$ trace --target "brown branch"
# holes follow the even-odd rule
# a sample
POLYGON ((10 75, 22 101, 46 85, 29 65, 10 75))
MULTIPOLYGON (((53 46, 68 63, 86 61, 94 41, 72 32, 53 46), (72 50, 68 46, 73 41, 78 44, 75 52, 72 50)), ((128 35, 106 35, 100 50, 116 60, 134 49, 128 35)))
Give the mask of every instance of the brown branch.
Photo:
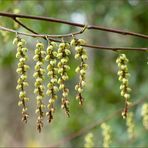
MULTIPOLYGON (((59 40, 54 39, 51 37, 57 37, 62 35, 55 35, 41 34, 36 34, 38 33, 34 34, 26 33, 17 31, 12 29, 1 26, 0 25, 0 30, 11 32, 18 34, 20 34, 28 36, 36 37, 40 37, 44 38, 49 37, 49 40, 57 42, 62 42, 59 40)), ((86 44, 87 45, 82 45, 82 46, 87 47, 103 50, 109 50, 113 51, 124 50, 124 51, 129 50, 144 51, 148 51, 148 48, 138 48, 124 47, 111 47, 101 46, 86 44)), ((83 32, 81 31, 83 30, 79 31, 79 32, 83 32)))
MULTIPOLYGON (((85 24, 76 23, 68 21, 65 21, 60 19, 50 18, 52 17, 36 16, 28 15, 16 14, 5 12, 0 12, 0 16, 8 17, 13 18, 24 18, 29 19, 42 20, 52 22, 60 23, 74 26, 81 27, 81 28, 85 27, 85 24)), ((92 25, 87 25, 87 29, 91 29, 104 31, 108 32, 117 33, 122 35, 126 35, 135 36, 143 38, 148 39, 148 35, 146 35, 138 33, 126 31, 121 31, 123 30, 109 28, 100 26, 92 25)))
MULTIPOLYGON (((107 120, 111 120, 114 116, 119 115, 120 115, 123 109, 120 109, 114 112, 108 116, 104 118, 101 120, 99 120, 96 122, 87 127, 83 128, 76 132, 71 134, 71 135, 68 136, 64 138, 56 144, 50 147, 58 147, 62 145, 60 144, 64 144, 76 138, 85 134, 89 131, 97 127, 98 127, 103 123, 109 121, 107 120)), ((140 99, 138 100, 129 107, 129 108, 133 108, 135 106, 144 102, 145 99, 146 101, 146 97, 144 98, 140 100, 140 99)))
MULTIPOLYGON (((55 35, 41 34, 34 33, 32 34, 21 32, 8 28, 1 26, 0 25, 0 30, 2 30, 16 33, 28 36, 36 37, 40 37, 44 38, 45 37, 58 38, 67 37, 71 37, 73 35, 81 34, 82 32, 82 30, 80 30, 80 31, 68 34, 60 35, 55 35)), ((27 29, 28 30, 26 27, 25 25, 26 30, 27 29)), ((24 25, 22 26, 24 27, 24 25)), ((20 25, 20 22, 19 23, 20 25)))
POLYGON ((12 17, 13 20, 21 26, 25 28, 27 30, 31 32, 31 33, 38 34, 38 33, 34 31, 25 25, 14 17, 13 19, 12 17))
MULTIPOLYGON (((82 34, 85 31, 85 29, 81 29, 80 31, 74 32, 69 34, 66 34, 65 35, 63 34, 63 35, 45 35, 46 37, 53 37, 54 38, 55 37, 55 38, 70 37, 74 35, 82 34)), ((23 23, 16 19, 16 18, 11 18, 17 23, 21 26, 32 33, 38 35, 40 34, 34 31, 25 25, 23 23)), ((47 39, 45 37, 42 38, 47 39)), ((44 35, 44 34, 43 34, 44 35)), ((42 36, 41 37, 42 37, 42 36)))

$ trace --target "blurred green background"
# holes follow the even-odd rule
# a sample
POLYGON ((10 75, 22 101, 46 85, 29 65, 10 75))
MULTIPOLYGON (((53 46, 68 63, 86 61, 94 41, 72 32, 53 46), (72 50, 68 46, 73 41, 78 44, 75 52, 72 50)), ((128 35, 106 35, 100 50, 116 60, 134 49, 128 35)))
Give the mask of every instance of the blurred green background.
MULTIPOLYGON (((98 120, 101 120, 124 106, 124 99, 120 95, 118 78, 117 75, 117 66, 115 62, 118 53, 111 51, 106 51, 88 48, 89 61, 88 59, 89 68, 87 75, 87 85, 84 93, 85 101, 83 107, 80 107, 75 99, 74 85, 76 84, 77 80, 74 70, 78 63, 74 61, 72 56, 70 63, 71 69, 69 73, 70 79, 67 85, 70 89, 70 107, 71 117, 67 118, 64 113, 60 108, 60 101, 57 102, 57 107, 53 122, 49 125, 45 118, 44 127, 40 135, 36 129, 36 115, 34 112, 36 106, 35 101, 35 96, 33 93, 33 89, 34 78, 32 77, 35 64, 32 59, 37 39, 23 36, 27 41, 27 46, 29 49, 29 64, 31 68, 28 75, 30 84, 28 91, 30 97, 29 110, 30 116, 28 124, 24 126, 22 122, 21 123, 20 109, 17 105, 18 100, 18 93, 15 89, 17 79, 17 75, 15 71, 17 66, 17 61, 15 58, 16 48, 12 45, 12 41, 16 34, 1 31, 0 34, 0 146, 22 146, 35 147, 52 146, 56 145, 64 138, 78 131, 83 127, 87 127, 98 120)), ((148 0, 65 0, 0 0, 0 11, 18 13, 22 14, 37 15, 53 17, 80 23, 101 25, 107 27, 128 30, 146 34, 148 34, 148 0)), ((128 137, 126 124, 120 115, 113 116, 112 119, 107 122, 112 128, 112 142, 111 146, 121 146, 126 147, 131 146, 135 147, 148 146, 148 134, 142 125, 141 110, 141 104, 132 109, 134 113, 135 129, 135 139, 129 139, 128 137)), ((147 62, 148 53, 144 52, 130 51, 126 52, 127 56, 129 59, 129 72, 131 73, 130 84, 132 91, 131 101, 134 102, 139 99, 145 98, 147 102, 148 82, 148 73, 147 62)), ((118 47, 147 47, 147 40, 135 37, 118 35, 118 34, 90 30, 77 37, 85 39, 88 43, 107 46, 118 47)), ((51 34, 63 34, 78 30, 79 28, 61 24, 25 19, 19 19, 25 24, 37 32, 51 34)), ((57 146, 66 147, 80 147, 84 146, 84 141, 85 133, 69 141, 62 143, 57 146)), ((0 17, 0 25, 26 32, 26 30, 18 26, 9 18, 0 17)), ((99 126, 89 131, 94 134, 95 146, 102 147, 102 139, 100 127, 99 126)), ((47 98, 45 98, 45 102, 47 102, 47 98)))

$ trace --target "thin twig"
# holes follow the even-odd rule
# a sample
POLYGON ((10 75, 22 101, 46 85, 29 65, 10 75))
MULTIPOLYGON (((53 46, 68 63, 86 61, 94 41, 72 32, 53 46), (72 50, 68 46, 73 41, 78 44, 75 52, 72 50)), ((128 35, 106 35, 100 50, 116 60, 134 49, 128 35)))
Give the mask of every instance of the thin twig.
MULTIPOLYGON (((103 50, 108 50, 115 51, 122 50, 127 51, 125 50, 129 50, 133 51, 131 50, 142 51, 148 51, 148 48, 138 48, 124 47, 111 47, 101 46, 86 44, 87 45, 82 45, 82 46, 87 47, 103 50)), ((18 31, 8 28, 1 26, 0 25, 0 30, 11 32, 24 35, 29 36, 36 37, 40 37, 44 38, 47 37, 51 37, 49 38, 51 41, 60 42, 61 42, 61 41, 54 39, 51 38, 54 37, 58 37, 58 35, 54 35, 42 34, 34 34, 26 33, 18 31)), ((61 36, 60 34, 59 36, 61 36)))
POLYGON ((21 26, 25 28, 27 30, 31 32, 32 33, 37 34, 39 33, 37 33, 25 25, 21 22, 15 18, 12 18, 13 20, 21 26))
POLYGON ((0 25, 0 30, 3 30, 11 32, 17 32, 18 34, 27 35, 25 36, 39 37, 45 37, 58 38, 67 37, 71 37, 73 33, 73 35, 81 34, 82 32, 82 30, 80 30, 80 31, 68 34, 60 35, 55 35, 41 34, 37 34, 33 33, 33 34, 21 32, 8 28, 1 26, 0 25))
MULTIPOLYGON (((52 17, 37 16, 27 15, 17 14, 5 12, 0 12, 0 16, 3 16, 13 18, 23 18, 30 19, 41 20, 53 22, 59 23, 66 24, 74 26, 81 27, 81 28, 85 27, 85 24, 75 23, 74 22, 66 21, 60 19, 50 18, 52 17)), ((127 31, 121 31, 123 30, 109 28, 96 25, 86 25, 88 26, 87 29, 99 30, 108 32, 117 33, 123 35, 127 35, 139 37, 143 38, 148 39, 148 35, 146 35, 138 33, 127 31)))
MULTIPOLYGON (((97 127, 98 127, 103 123, 113 118, 114 116, 119 115, 121 114, 122 110, 123 109, 120 109, 114 112, 108 116, 102 119, 103 120, 98 120, 98 121, 92 124, 91 125, 81 129, 78 131, 74 133, 73 133, 70 135, 64 138, 56 144, 50 147, 56 147, 61 146, 61 145, 71 141, 72 140, 87 133, 89 131, 97 127)), ((144 98, 140 100, 140 99, 138 100, 129 107, 130 108, 132 108, 137 105, 140 104, 146 100, 146 97, 144 98)))

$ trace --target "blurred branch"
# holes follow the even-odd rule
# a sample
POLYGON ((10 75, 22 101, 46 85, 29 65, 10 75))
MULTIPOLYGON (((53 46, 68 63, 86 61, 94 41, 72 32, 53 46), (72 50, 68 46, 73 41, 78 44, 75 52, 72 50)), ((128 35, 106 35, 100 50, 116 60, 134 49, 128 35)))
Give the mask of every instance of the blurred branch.
MULTIPOLYGON (((76 138, 85 134, 89 131, 97 127, 98 127, 103 123, 107 121, 112 119, 113 117, 118 115, 121 114, 121 113, 123 109, 120 109, 114 112, 108 116, 101 120, 99 120, 96 122, 87 127, 83 128, 76 132, 71 134, 72 135, 70 135, 66 137, 56 144, 51 147, 55 147, 62 146, 60 145, 68 142, 76 138)), ((129 107, 130 108, 132 108, 139 104, 143 103, 144 101, 145 99, 146 101, 146 97, 140 100, 138 100, 129 107)))
MULTIPOLYGON (((74 26, 80 27, 82 28, 86 26, 85 24, 76 23, 68 21, 60 20, 62 19, 57 19, 49 17, 39 16, 26 15, 18 14, 4 12, 0 12, 0 16, 9 17, 14 19, 17 18, 24 18, 29 19, 42 20, 52 22, 60 23, 74 26)), ((113 29, 105 27, 94 25, 87 25, 87 29, 99 30, 109 32, 115 33, 123 35, 137 36, 138 37, 148 39, 148 35, 146 35, 138 33, 126 31, 124 31, 117 29, 113 29)))
MULTIPOLYGON (((45 38, 49 37, 49 40, 57 42, 62 42, 59 40, 53 39, 53 37, 59 37, 59 36, 61 37, 62 35, 55 35, 41 34, 37 34, 35 31, 33 34, 21 32, 8 28, 1 26, 0 25, 0 30, 11 32, 18 34, 20 34, 28 36, 37 37, 41 37, 45 39, 45 38)), ((87 47, 103 50, 112 50, 112 51, 125 50, 123 51, 130 50, 144 51, 148 51, 148 48, 139 48, 123 47, 112 47, 102 46, 94 45, 86 44, 81 46, 87 47)), ((27 28, 25 25, 22 26, 28 30, 28 26, 27 28)), ((79 33, 83 31, 83 30, 78 31, 80 32, 76 32, 79 33)), ((20 25, 20 22, 19 23, 20 25)))

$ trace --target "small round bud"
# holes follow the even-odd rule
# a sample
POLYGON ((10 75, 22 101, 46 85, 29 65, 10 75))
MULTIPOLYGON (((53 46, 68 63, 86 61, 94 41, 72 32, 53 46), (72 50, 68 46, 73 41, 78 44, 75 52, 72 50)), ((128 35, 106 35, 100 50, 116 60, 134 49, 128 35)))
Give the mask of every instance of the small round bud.
POLYGON ((78 90, 79 93, 82 93, 83 91, 83 89, 79 87, 78 90))
POLYGON ((86 41, 82 39, 78 39, 79 44, 81 45, 85 45, 86 43, 86 41))
POLYGON ((79 53, 75 55, 75 59, 76 59, 80 58, 80 54, 79 53))
POLYGON ((83 49, 83 47, 81 46, 76 46, 75 50, 78 52, 81 52, 83 49))
POLYGON ((65 49, 65 43, 60 43, 59 47, 63 49, 64 47, 65 49))
POLYGON ((22 48, 23 53, 24 52, 28 52, 28 49, 26 48, 22 48))
POLYGON ((76 39, 72 39, 70 43, 71 46, 75 46, 76 44, 76 39))
POLYGON ((124 98, 129 99, 130 97, 130 95, 128 94, 124 94, 124 98))
POLYGON ((13 42, 14 46, 16 44, 18 44, 19 40, 17 37, 15 38, 14 38, 13 42))
POLYGON ((64 84, 60 84, 59 88, 60 90, 64 88, 64 84))

